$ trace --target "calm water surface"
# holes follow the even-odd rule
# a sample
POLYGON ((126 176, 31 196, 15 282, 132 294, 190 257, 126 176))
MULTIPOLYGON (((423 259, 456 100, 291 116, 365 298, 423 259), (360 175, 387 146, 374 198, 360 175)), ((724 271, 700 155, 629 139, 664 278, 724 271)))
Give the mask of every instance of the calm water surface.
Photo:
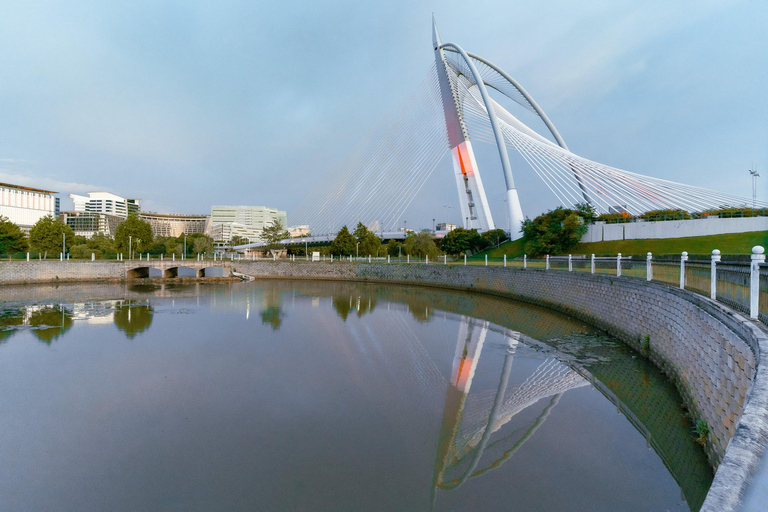
POLYGON ((713 478, 703 453, 690 437, 690 427, 676 391, 647 361, 590 326, 539 307, 477 295, 414 288, 346 283, 266 282, 222 285, 5 287, 0 313, 0 510, 97 510, 498 511, 697 511, 713 478))

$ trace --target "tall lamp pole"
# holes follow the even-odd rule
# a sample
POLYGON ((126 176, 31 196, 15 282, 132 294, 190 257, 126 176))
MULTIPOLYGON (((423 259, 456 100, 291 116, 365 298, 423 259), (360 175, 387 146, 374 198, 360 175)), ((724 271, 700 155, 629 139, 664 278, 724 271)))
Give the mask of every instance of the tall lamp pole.
POLYGON ((65 247, 66 233, 64 232, 62 232, 63 237, 62 246, 62 259, 66 254, 66 245, 65 247))
POLYGON ((756 207, 756 202, 757 178, 761 176, 756 172, 758 171, 753 170, 749 170, 750 173, 752 177, 752 187, 753 205, 753 209, 757 208, 756 207))
POLYGON ((133 236, 129 235, 129 259, 133 259, 132 256, 132 237, 133 236))

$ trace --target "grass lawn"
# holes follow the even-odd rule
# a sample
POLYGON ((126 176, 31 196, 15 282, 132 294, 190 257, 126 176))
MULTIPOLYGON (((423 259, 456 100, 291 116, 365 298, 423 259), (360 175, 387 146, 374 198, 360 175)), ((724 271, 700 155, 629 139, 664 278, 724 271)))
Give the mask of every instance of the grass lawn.
MULTIPOLYGON (((685 251, 692 255, 702 255, 711 254, 712 249, 719 249, 723 255, 751 254, 751 248, 756 245, 760 245, 768 249, 768 231, 753 232, 727 234, 693 237, 662 239, 644 239, 609 241, 579 244, 570 252, 575 255, 583 254, 588 256, 593 253, 597 256, 613 256, 620 252, 624 255, 633 255, 644 256, 649 251, 656 256, 678 254, 685 251)), ((473 260, 484 259, 486 252, 490 258, 502 258, 505 253, 508 259, 524 255, 524 243, 521 239, 511 242, 507 242, 496 248, 473 256, 473 260)))

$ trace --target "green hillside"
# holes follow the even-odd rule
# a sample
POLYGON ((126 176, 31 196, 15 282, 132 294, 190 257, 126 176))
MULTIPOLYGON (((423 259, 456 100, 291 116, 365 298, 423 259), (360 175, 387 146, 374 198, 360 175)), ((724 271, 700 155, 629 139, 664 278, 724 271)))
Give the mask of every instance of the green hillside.
MULTIPOLYGON (((659 255, 679 254, 685 250, 690 254, 710 254, 713 249, 719 249, 722 254, 750 254, 752 246, 759 245, 768 248, 768 231, 726 234, 694 237, 663 239, 643 239, 585 243, 578 244, 571 253, 575 255, 580 254, 589 255, 593 253, 597 256, 612 256, 620 252, 624 255, 638 255, 643 256, 648 252, 659 255)), ((486 252, 490 259, 502 259, 505 253, 508 258, 522 256, 524 252, 524 243, 521 239, 511 242, 507 242, 498 247, 476 255, 471 259, 483 259, 486 252)))

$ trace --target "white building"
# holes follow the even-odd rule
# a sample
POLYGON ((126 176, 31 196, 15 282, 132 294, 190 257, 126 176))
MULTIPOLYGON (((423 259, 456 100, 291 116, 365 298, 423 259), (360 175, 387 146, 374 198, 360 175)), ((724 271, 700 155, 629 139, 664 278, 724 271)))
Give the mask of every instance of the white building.
POLYGON ((68 195, 73 199, 75 212, 86 212, 97 213, 116 216, 124 219, 131 213, 139 213, 142 202, 138 199, 128 199, 106 192, 89 192, 87 197, 73 194, 68 195))
POLYGON ((0 216, 6 217, 12 222, 20 227, 24 232, 28 233, 31 227, 40 219, 46 216, 55 216, 56 211, 56 198, 52 196, 57 192, 1 183, 0 184, 0 216))
POLYGON ((287 226, 287 212, 263 206, 229 206, 219 205, 211 207, 211 236, 217 241, 229 242, 233 236, 241 236, 252 242, 259 241, 264 228, 279 220, 283 226, 287 226))
POLYGON ((210 231, 210 216, 202 215, 166 214, 147 212, 143 212, 138 215, 143 220, 149 222, 152 228, 154 236, 169 237, 177 237, 185 234, 189 235, 194 234, 208 234, 210 231))

